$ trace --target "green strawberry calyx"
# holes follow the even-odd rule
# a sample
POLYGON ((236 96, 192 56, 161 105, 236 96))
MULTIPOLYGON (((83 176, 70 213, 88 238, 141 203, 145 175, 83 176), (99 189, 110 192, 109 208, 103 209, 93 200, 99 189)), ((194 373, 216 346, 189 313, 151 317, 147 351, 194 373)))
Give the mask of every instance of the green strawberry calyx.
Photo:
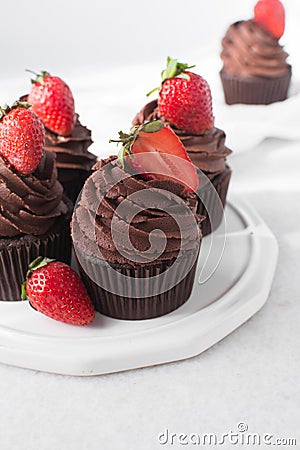
POLYGON ((168 56, 167 59, 167 67, 161 72, 162 81, 164 81, 167 79, 177 77, 188 79, 188 75, 184 73, 187 70, 195 67, 195 65, 189 66, 188 64, 184 63, 179 63, 177 59, 173 59, 168 56))
POLYGON ((128 134, 121 131, 119 131, 119 140, 109 140, 110 143, 114 142, 118 144, 116 145, 122 144, 122 148, 118 151, 118 159, 120 162, 123 169, 125 165, 125 156, 128 155, 133 159, 133 154, 132 147, 140 132, 141 131, 148 133, 154 133, 160 131, 164 126, 163 122, 157 121, 152 121, 141 125, 133 127, 128 134))
MULTIPOLYGON (((184 73, 188 70, 195 67, 195 65, 189 66, 189 65, 185 63, 181 63, 176 59, 174 59, 168 56, 167 59, 167 66, 161 73, 162 83, 166 80, 172 78, 180 78, 189 79, 188 73, 184 73)), ((154 92, 160 89, 161 88, 157 87, 153 89, 148 93, 147 92, 147 96, 149 96, 154 92)))
POLYGON ((10 106, 6 104, 2 107, 0 107, 0 120, 3 119, 4 116, 8 114, 14 109, 20 108, 24 108, 27 109, 31 107, 31 104, 25 101, 15 101, 12 106, 10 106))
POLYGON ((35 75, 36 77, 35 79, 31 79, 31 83, 34 84, 38 83, 43 84, 45 78, 51 76, 49 72, 47 71, 42 70, 40 73, 37 73, 29 69, 26 69, 26 71, 35 75))
POLYGON ((27 282, 31 276, 34 271, 39 269, 49 264, 50 263, 56 261, 53 259, 48 258, 40 256, 39 256, 29 264, 28 269, 26 276, 26 280, 23 282, 21 290, 21 299, 24 300, 28 300, 28 296, 26 290, 26 286, 27 282))

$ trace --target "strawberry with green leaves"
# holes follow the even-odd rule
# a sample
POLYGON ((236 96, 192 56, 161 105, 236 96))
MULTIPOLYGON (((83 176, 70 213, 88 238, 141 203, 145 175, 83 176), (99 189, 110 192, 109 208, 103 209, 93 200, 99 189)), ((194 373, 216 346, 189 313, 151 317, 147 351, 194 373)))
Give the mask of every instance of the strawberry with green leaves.
POLYGON ((285 27, 285 11, 283 6, 280 0, 259 0, 255 6, 254 11, 254 21, 276 38, 279 39, 283 35, 285 27))
POLYGON ((114 142, 122 143, 123 146, 119 153, 119 158, 124 167, 124 157, 128 155, 132 158, 126 158, 135 169, 147 179, 170 179, 181 183, 186 186, 186 191, 191 192, 196 191, 199 182, 196 170, 189 157, 182 143, 172 129, 166 126, 161 121, 153 121, 133 128, 129 134, 119 132, 119 140, 114 142))
POLYGON ((26 281, 22 284, 22 300, 28 300, 33 308, 51 318, 66 323, 76 325, 85 325, 92 322, 95 315, 94 308, 82 281, 76 272, 72 268, 65 264, 48 258, 38 257, 29 265, 26 281))
POLYGON ((56 76, 51 76, 47 71, 42 71, 41 74, 38 74, 35 80, 32 80, 32 89, 28 96, 27 101, 32 105, 32 109, 39 117, 43 122, 46 128, 55 133, 62 136, 67 136, 71 135, 74 127, 75 117, 75 108, 73 95, 68 85, 60 78, 56 76))
MULTIPOLYGON (((191 134, 202 134, 211 129, 214 124, 214 119, 212 111, 212 100, 210 88, 206 80, 199 75, 187 70, 194 67, 187 64, 180 63, 175 59, 168 57, 166 69, 162 73, 162 83, 159 91, 158 104, 159 113, 163 117, 172 125, 191 134)), ((148 94, 149 95, 157 89, 155 89, 148 94)))
POLYGON ((22 175, 28 175, 34 172, 38 166, 44 151, 45 137, 45 132, 44 125, 34 112, 30 109, 30 105, 26 102, 16 102, 10 107, 7 105, 0 109, 0 152, 13 167, 22 175))

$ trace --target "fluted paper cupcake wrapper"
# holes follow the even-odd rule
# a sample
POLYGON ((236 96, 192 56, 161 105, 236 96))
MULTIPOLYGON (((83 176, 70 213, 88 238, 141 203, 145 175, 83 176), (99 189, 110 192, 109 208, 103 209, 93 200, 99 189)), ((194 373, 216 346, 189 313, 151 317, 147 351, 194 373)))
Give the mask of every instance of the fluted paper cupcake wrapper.
POLYGON ((155 287, 150 278, 157 275, 162 275, 153 283, 159 283, 160 291, 164 291, 164 285, 167 279, 162 274, 171 266, 171 262, 163 262, 159 264, 151 266, 127 267, 115 264, 110 264, 114 269, 120 273, 130 278, 123 282, 122 288, 126 296, 121 296, 110 292, 110 288, 116 280, 112 279, 107 264, 102 260, 84 255, 80 255, 81 259, 81 264, 84 260, 85 270, 78 261, 79 268, 82 278, 96 310, 103 314, 114 318, 128 320, 139 320, 148 319, 164 315, 176 309, 185 303, 190 296, 193 286, 199 251, 194 250, 181 256, 180 261, 175 261, 176 267, 167 273, 168 283, 174 281, 174 287, 164 292, 155 295, 149 296, 155 287), (144 278, 143 285, 140 292, 136 284, 136 278, 144 278), (180 279, 186 269, 187 274, 180 282, 176 284, 176 280, 180 279), (92 275, 93 279, 99 283, 94 282, 87 274, 86 272, 92 275), (197 258, 191 267, 191 258, 197 258), (131 293, 134 297, 129 297, 131 293))
POLYGON ((211 181, 218 195, 217 197, 210 185, 207 186, 199 191, 198 194, 202 201, 199 200, 197 211, 197 213, 206 217, 206 219, 201 224, 202 232, 203 236, 207 236, 213 231, 217 229, 221 222, 223 218, 224 213, 223 209, 226 203, 226 199, 230 180, 232 171, 228 166, 226 170, 211 181), (221 202, 215 200, 219 197, 221 202), (208 215, 207 210, 209 211, 210 216, 208 215))
POLYGON ((286 100, 291 78, 291 66, 285 75, 275 78, 252 78, 244 79, 232 76, 223 71, 220 72, 226 103, 230 105, 239 103, 244 104, 270 104, 279 101, 286 100))
POLYGON ((21 300, 21 286, 25 279, 29 263, 39 256, 43 256, 55 259, 69 264, 71 256, 71 242, 69 226, 69 220, 64 220, 61 224, 60 228, 46 235, 39 237, 31 236, 24 236, 17 238, 0 239, 1 248, 0 249, 0 301, 16 301, 21 300))

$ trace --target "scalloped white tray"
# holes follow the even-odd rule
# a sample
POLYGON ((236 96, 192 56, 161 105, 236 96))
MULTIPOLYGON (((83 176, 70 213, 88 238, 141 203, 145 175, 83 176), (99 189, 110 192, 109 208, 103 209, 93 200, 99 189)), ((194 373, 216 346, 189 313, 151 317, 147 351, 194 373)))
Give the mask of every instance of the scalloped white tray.
POLYGON ((226 206, 227 237, 224 252, 219 265, 208 281, 202 284, 198 283, 200 272, 202 281, 212 269, 209 264, 214 264, 214 251, 217 257, 224 242, 221 235, 216 230, 209 260, 204 272, 200 270, 209 252, 210 238, 204 238, 192 295, 187 303, 175 311, 165 316, 145 321, 124 321, 108 318, 97 313, 95 321, 87 327, 79 327, 63 324, 50 319, 35 311, 25 302, 0 302, 0 362, 26 368, 62 374, 82 376, 104 374, 165 363, 189 358, 199 354, 218 342, 254 315, 266 302, 272 282, 277 261, 278 251, 277 243, 272 233, 254 210, 237 197, 226 206))

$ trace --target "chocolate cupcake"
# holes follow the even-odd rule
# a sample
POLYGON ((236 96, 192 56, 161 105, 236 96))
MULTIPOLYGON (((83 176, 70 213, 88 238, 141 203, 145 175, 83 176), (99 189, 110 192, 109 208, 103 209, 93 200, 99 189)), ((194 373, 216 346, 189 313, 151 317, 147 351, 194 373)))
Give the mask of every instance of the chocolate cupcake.
MULTIPOLYGON (((273 15, 278 7, 282 12, 282 4, 276 0, 270 6, 269 16, 265 19, 259 15, 259 9, 255 9, 255 19, 239 21, 231 25, 222 41, 222 50, 221 57, 223 61, 223 67, 220 73, 225 96, 226 104, 268 104, 286 100, 291 79, 291 67, 287 62, 288 55, 278 41, 284 29, 284 15, 280 31, 277 24, 276 28, 266 26, 269 22, 273 24, 273 15)), ((258 8, 264 2, 260 2, 255 6, 258 8)))
POLYGON ((57 175, 55 165, 55 154, 45 151, 41 161, 35 172, 29 175, 20 175, 0 154, 0 292, 0 301, 12 301, 21 300, 20 287, 26 276, 26 272, 30 262, 39 256, 45 256, 69 263, 70 259, 71 247, 69 225, 73 206, 71 201, 63 195, 63 188, 57 180, 57 175))
POLYGON ((33 112, 29 110, 27 105, 17 103, 11 107, 0 108, 1 117, 0 124, 0 301, 13 301, 21 299, 20 287, 24 281, 29 263, 38 256, 47 256, 69 263, 71 248, 69 225, 73 205, 67 198, 63 198, 63 188, 57 180, 57 173, 55 165, 55 154, 44 150, 44 126, 33 112))
POLYGON ((28 100, 31 105, 33 110, 44 123, 46 132, 46 149, 55 152, 57 156, 56 163, 58 171, 58 180, 63 185, 65 194, 75 203, 77 197, 83 186, 85 180, 91 173, 91 168, 98 158, 87 149, 92 145, 91 131, 82 125, 79 119, 79 115, 75 113, 74 99, 71 91, 68 85, 59 77, 52 76, 47 72, 43 71, 35 80, 32 80, 33 86, 29 96, 23 96, 21 100, 28 100))
POLYGON ((231 169, 226 163, 226 158, 231 154, 231 150, 226 147, 225 142, 226 136, 224 132, 214 126, 209 130, 201 134, 192 134, 176 127, 162 116, 159 109, 157 100, 153 100, 144 106, 141 110, 135 117, 132 123, 134 126, 154 120, 159 120, 169 126, 175 132, 182 142, 192 162, 199 170, 199 188, 198 193, 200 200, 198 206, 198 213, 208 218, 202 224, 202 230, 203 236, 208 235, 219 226, 223 217, 223 209, 225 205, 231 174, 231 169), (217 194, 213 191, 213 187, 217 194))
MULTIPOLYGON (((80 272, 96 310, 106 315, 120 319, 137 320, 153 318, 171 312, 188 300, 193 284, 201 240, 201 218, 196 214, 197 202, 195 194, 182 183, 177 180, 153 172, 155 164, 160 165, 162 155, 152 154, 135 155, 135 145, 140 149, 142 140, 137 138, 138 144, 133 144, 133 154, 124 158, 114 156, 95 165, 94 172, 86 182, 72 220, 72 238, 79 265, 80 272), (132 159, 140 167, 151 167, 151 177, 136 171, 136 166, 132 164, 132 159)), ((160 141, 156 140, 156 149, 160 141)), ((171 161, 170 154, 166 160, 171 161)))

